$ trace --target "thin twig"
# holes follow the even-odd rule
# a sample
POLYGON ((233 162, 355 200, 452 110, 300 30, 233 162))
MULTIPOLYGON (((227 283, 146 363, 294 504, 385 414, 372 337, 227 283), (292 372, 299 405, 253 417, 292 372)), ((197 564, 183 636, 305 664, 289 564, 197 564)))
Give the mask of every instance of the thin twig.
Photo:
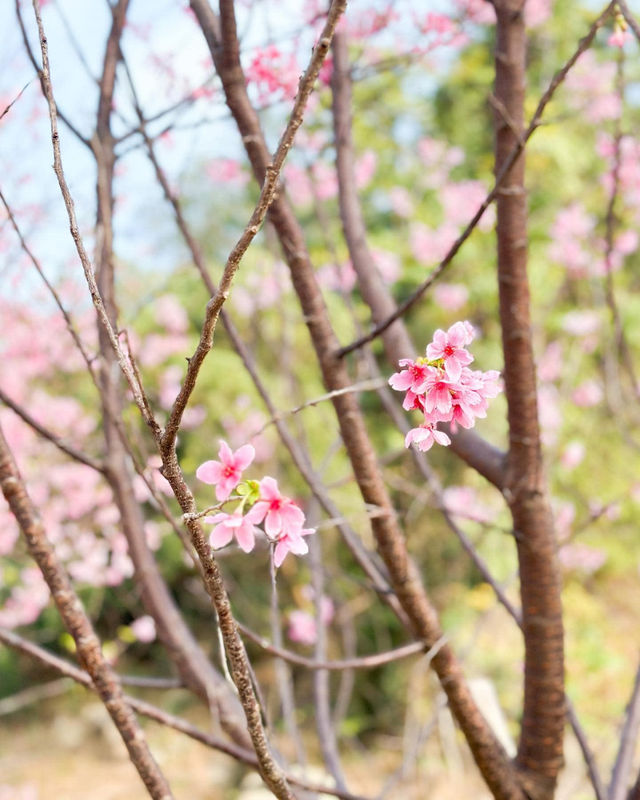
POLYGON ((302 123, 304 111, 323 62, 327 55, 335 28, 344 10, 345 0, 333 0, 324 28, 316 44, 309 64, 300 80, 299 87, 288 122, 269 165, 266 169, 259 199, 247 225, 228 257, 216 293, 207 304, 205 318, 199 343, 194 354, 190 359, 184 382, 174 402, 161 442, 163 452, 167 453, 173 448, 183 414, 196 382, 199 371, 206 356, 211 349, 217 320, 223 305, 227 298, 233 279, 248 248, 260 229, 277 192, 279 176, 292 145, 297 131, 302 123))
POLYGON ((0 114, 0 120, 9 112, 12 107, 21 97, 24 92, 33 81, 28 81, 22 88, 18 93, 14 99, 8 104, 0 114))
POLYGON ((156 435, 159 435, 159 427, 151 411, 143 388, 136 380, 133 370, 120 345, 117 335, 110 322, 94 276, 92 264, 84 246, 77 222, 73 200, 64 173, 61 157, 57 118, 58 114, 52 90, 47 41, 41 19, 37 0, 33 0, 42 53, 41 82, 48 106, 54 159, 54 169, 62 194, 70 225, 70 229, 89 289, 94 306, 110 342, 119 364, 132 392, 134 399, 145 421, 156 435))
POLYGON ((541 98, 528 127, 521 136, 503 162, 496 176, 493 187, 461 234, 452 245, 440 263, 407 299, 398 305, 395 311, 372 329, 370 333, 339 349, 335 355, 343 357, 378 337, 395 321, 406 313, 444 272, 477 225, 488 207, 498 195, 501 187, 526 144, 534 132, 539 127, 544 110, 556 91, 578 59, 590 46, 597 32, 612 12, 617 0, 612 0, 591 26, 587 34, 580 42, 576 50, 564 65, 554 76, 541 98))
POLYGON ((627 794, 629 778, 633 765, 633 760, 637 744, 638 734, 640 730, 640 665, 636 671, 632 692, 626 710, 624 722, 621 733, 618 751, 612 773, 611 782, 609 787, 608 800, 624 800, 627 794))
MULTIPOLYGON (((89 673, 92 681, 126 746, 131 759, 150 795, 156 800, 168 800, 173 797, 167 782, 149 750, 144 734, 124 696, 117 676, 103 655, 101 645, 64 569, 47 537, 43 526, 25 488, 10 449, 0 429, 0 483, 2 492, 18 522, 30 554, 37 564, 50 590, 58 611, 67 630, 73 637, 81 663, 89 673)), ((34 0, 34 6, 39 17, 38 0, 34 0)))
POLYGON ((55 434, 34 419, 29 413, 13 400, 0 388, 0 399, 6 406, 10 408, 28 425, 35 431, 53 444, 62 452, 81 463, 104 475, 105 473, 105 466, 99 461, 89 456, 64 442, 55 434))
MULTIPOLYGON (((140 714, 184 734, 209 747, 230 756, 239 762, 256 769, 258 764, 255 754, 237 745, 202 731, 185 720, 137 698, 125 694, 125 699, 130 706, 140 714)), ((87 673, 37 645, 30 643, 13 631, 0 627, 0 642, 13 649, 31 657, 52 668, 90 690, 96 691, 87 673)), ((328 794, 344 800, 369 800, 364 797, 311 782, 297 776, 286 774, 289 781, 303 789, 320 794, 328 794)))

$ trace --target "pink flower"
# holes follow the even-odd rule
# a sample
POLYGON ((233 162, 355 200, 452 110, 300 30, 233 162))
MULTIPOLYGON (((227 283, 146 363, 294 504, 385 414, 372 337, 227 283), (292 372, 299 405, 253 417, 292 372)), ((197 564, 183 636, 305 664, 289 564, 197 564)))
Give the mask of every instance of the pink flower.
POLYGON ((462 367, 466 366, 473 361, 473 357, 464 347, 473 340, 475 333, 469 322, 456 322, 446 333, 440 329, 435 332, 432 343, 427 346, 427 357, 431 360, 443 360, 448 377, 455 382, 459 381, 462 371, 462 367))
POLYGON ((394 389, 400 391, 410 391, 415 394, 419 394, 423 392, 429 368, 425 361, 421 359, 414 361, 411 359, 400 359, 399 364, 401 371, 392 375, 389 380, 389 385, 394 389))
MULTIPOLYGON (((297 609, 291 612, 288 616, 288 624, 287 635, 293 641, 307 645, 313 645, 317 638, 317 625, 315 616, 307 611, 297 609)), ((334 606, 330 598, 322 595, 321 602, 321 616, 323 625, 328 625, 332 620, 334 613, 334 606)))
POLYGON ((315 643, 317 636, 317 627, 315 618, 308 612, 301 610, 295 610, 289 613, 287 635, 292 641, 307 645, 311 645, 315 643))
POLYGON ((138 641, 145 643, 148 643, 154 641, 156 637, 156 627, 154 619, 149 615, 145 615, 133 621, 130 625, 131 630, 138 641))
MULTIPOLYGON (((270 538, 280 540, 286 535, 293 532, 297 532, 299 537, 304 534, 299 533, 305 520, 304 512, 291 500, 280 493, 277 482, 274 478, 267 476, 260 483, 260 496, 258 501, 248 513, 247 517, 256 525, 265 520, 265 531, 270 538)), ((302 552, 307 553, 306 544, 300 539, 305 548, 302 552)), ((297 552, 293 545, 289 548, 293 552, 297 552)), ((284 551, 280 563, 288 551, 284 551)))
POLYGON ((216 496, 219 501, 223 501, 227 499, 235 487, 240 482, 242 473, 251 463, 255 456, 255 451, 252 445, 244 445, 233 453, 225 441, 221 440, 219 454, 220 461, 211 460, 205 462, 199 466, 196 472, 197 478, 208 484, 216 485, 216 496))
POLYGON ((468 291, 465 286, 458 284, 452 284, 440 283, 435 286, 433 290, 433 295, 436 302, 441 308, 451 311, 456 311, 466 303, 468 298, 468 291))
POLYGON ((235 537, 241 549, 246 553, 250 552, 255 546, 255 537, 256 529, 250 516, 251 511, 244 517, 239 507, 232 514, 221 512, 211 517, 205 517, 205 522, 215 524, 209 539, 211 546, 217 549, 226 545, 235 537))
POLYGON ((607 41, 607 45, 622 48, 630 36, 627 31, 620 28, 616 28, 616 29, 609 37, 607 41))
POLYGON ((417 448, 422 451, 428 451, 435 442, 447 447, 451 442, 450 438, 443 432, 439 431, 431 424, 425 424, 410 430, 405 437, 405 447, 409 447, 411 444, 415 444, 417 448))
POLYGON ((297 555, 305 555, 308 551, 308 546, 303 537, 314 534, 316 529, 290 528, 280 534, 274 552, 274 563, 277 569, 280 567, 288 553, 291 552, 297 555))

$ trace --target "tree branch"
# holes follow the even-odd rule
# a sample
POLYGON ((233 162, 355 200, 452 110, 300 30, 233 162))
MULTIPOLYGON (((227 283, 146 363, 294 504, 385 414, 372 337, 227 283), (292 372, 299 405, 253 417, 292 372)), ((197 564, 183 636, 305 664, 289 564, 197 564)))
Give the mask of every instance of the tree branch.
POLYGON ((168 784, 150 752, 143 733, 131 709, 126 702, 117 677, 103 656, 100 643, 82 606, 66 574, 46 536, 43 526, 27 493, 10 450, 0 428, 0 486, 25 538, 29 552, 38 565, 50 590, 65 627, 74 639, 80 661, 89 674, 96 689, 127 747, 130 757, 149 793, 156 800, 168 800, 173 797, 168 784))
POLYGON ((560 582, 555 554, 556 548, 552 513, 548 502, 542 464, 527 271, 527 211, 524 181, 525 165, 523 153, 510 167, 511 154, 521 149, 524 104, 526 37, 521 0, 496 0, 497 34, 495 57, 495 96, 508 115, 506 122, 499 110, 495 115, 496 138, 495 173, 507 177, 497 191, 497 237, 500 314, 505 365, 504 375, 509 427, 509 444, 504 493, 511 510, 519 561, 522 605, 522 627, 525 645, 524 704, 517 763, 524 776, 528 793, 536 800, 550 800, 553 796, 558 773, 563 763, 563 738, 565 718, 564 687, 564 641, 560 582))

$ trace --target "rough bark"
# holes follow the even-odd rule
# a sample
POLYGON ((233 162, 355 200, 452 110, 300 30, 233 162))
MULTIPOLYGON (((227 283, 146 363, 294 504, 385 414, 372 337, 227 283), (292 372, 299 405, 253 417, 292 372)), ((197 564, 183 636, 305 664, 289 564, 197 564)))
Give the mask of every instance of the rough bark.
MULTIPOLYGON (((525 646, 524 701, 521 732, 516 762, 526 781, 529 793, 536 798, 551 798, 563 760, 563 733, 565 721, 563 634, 562 610, 552 513, 549 505, 543 468, 538 418, 535 364, 533 354, 527 262, 527 206, 524 182, 525 158, 521 153, 498 193, 497 204, 498 277, 504 361, 505 392, 508 406, 509 444, 504 493, 511 510, 519 561, 522 605, 522 624, 525 646)), ((495 59, 496 135, 496 174, 523 131, 526 42, 521 0, 496 0, 497 34, 495 59)))
MULTIPOLYGON (((226 732, 238 743, 245 747, 251 747, 238 701, 231 693, 225 680, 213 667, 186 624, 175 604, 146 540, 143 515, 133 492, 132 473, 128 456, 118 429, 124 401, 116 358, 105 328, 99 321, 98 326, 101 361, 99 376, 104 434, 106 444, 105 473, 119 511, 123 532, 127 540, 143 605, 156 622, 159 638, 166 647, 184 683, 209 704, 226 732)), ((100 85, 96 130, 91 140, 98 170, 97 191, 96 247, 95 260, 97 284, 112 327, 117 330, 118 311, 115 293, 115 272, 112 223, 114 210, 113 181, 115 163, 114 144, 110 123, 120 40, 126 17, 128 0, 121 0, 113 11, 113 20, 106 48, 100 85)))
MULTIPOLYGON (((378 508, 384 513, 372 519, 372 528, 379 551, 388 568, 392 586, 410 620, 414 634, 431 647, 441 638, 441 631, 437 614, 427 597, 416 569, 409 556, 356 399, 351 393, 332 398, 343 439, 364 501, 378 508)), ((310 259, 302 231, 285 197, 281 194, 274 200, 268 216, 278 236, 304 316, 328 392, 345 388, 351 383, 344 362, 337 355, 338 345, 310 259)), ((202 28, 223 86, 227 103, 238 127, 257 181, 262 185, 271 159, 258 118, 249 100, 240 61, 233 2, 221 0, 219 20, 205 0, 191 0, 191 6, 202 28)), ((522 799, 523 795, 516 776, 504 751, 475 704, 464 680, 461 668, 449 647, 444 645, 433 659, 433 664, 448 697, 451 708, 466 736, 479 768, 496 797, 522 799)))
POLYGON ((41 571, 65 626, 75 641, 80 663, 89 674, 95 688, 109 713, 150 796, 156 800, 171 800, 173 795, 162 773, 149 750, 144 734, 125 698, 117 676, 103 656, 100 643, 64 569, 58 559, 28 494, 3 434, 0 429, 0 485, 2 492, 24 535, 29 552, 41 571))

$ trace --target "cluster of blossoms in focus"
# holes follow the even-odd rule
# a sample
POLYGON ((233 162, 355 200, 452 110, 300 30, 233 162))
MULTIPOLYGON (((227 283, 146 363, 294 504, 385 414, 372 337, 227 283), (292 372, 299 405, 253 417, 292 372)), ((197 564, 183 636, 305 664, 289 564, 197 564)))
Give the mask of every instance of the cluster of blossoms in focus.
POLYGON ((426 357, 415 360, 403 359, 398 363, 402 370, 391 376, 389 383, 393 389, 406 392, 403 404, 405 410, 418 410, 423 414, 424 423, 406 433, 405 447, 415 444, 419 450, 426 451, 435 443, 447 446, 451 441, 447 434, 437 429, 437 423, 449 422, 453 433, 459 424, 465 428, 473 428, 476 418, 485 418, 489 401, 501 391, 499 371, 491 370, 484 372, 470 369, 468 365, 474 361, 473 357, 466 348, 473 340, 475 333, 471 323, 459 321, 445 331, 439 329, 434 333, 433 341, 426 347, 426 357))
POLYGON ((251 464, 255 457, 255 451, 252 445, 245 445, 233 452, 225 441, 220 441, 219 460, 209 460, 199 466, 195 475, 204 482, 216 486, 216 497, 221 505, 230 499, 239 499, 238 505, 232 512, 220 511, 212 516, 205 516, 204 521, 214 525, 209 540, 213 548, 223 548, 235 538, 239 547, 247 553, 254 549, 256 534, 263 532, 255 526, 262 524, 267 538, 274 546, 273 558, 276 567, 280 567, 289 552, 302 556, 308 552, 308 545, 303 538, 314 533, 315 529, 305 528, 305 515, 301 508, 286 496, 282 495, 274 478, 267 476, 260 481, 241 480, 243 471, 251 464))

